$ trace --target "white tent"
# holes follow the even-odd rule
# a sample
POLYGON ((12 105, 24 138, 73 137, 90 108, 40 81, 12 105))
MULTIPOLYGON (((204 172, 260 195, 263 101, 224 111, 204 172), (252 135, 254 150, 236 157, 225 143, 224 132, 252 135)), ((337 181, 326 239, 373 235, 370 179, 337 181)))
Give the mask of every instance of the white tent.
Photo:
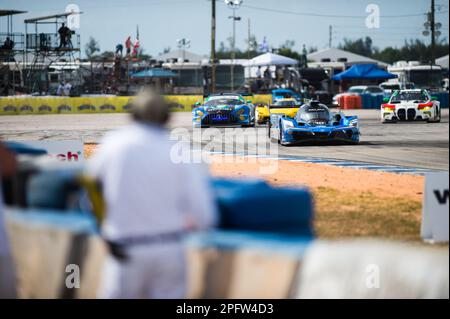
POLYGON ((271 53, 268 53, 261 55, 254 58, 249 61, 248 66, 274 66, 293 65, 297 65, 298 61, 294 59, 279 55, 271 53))
POLYGON ((449 68, 449 55, 445 55, 447 56, 444 56, 440 58, 436 59, 436 60, 435 64, 441 66, 443 68, 449 68))
POLYGON ((191 62, 201 62, 205 59, 207 59, 208 58, 188 51, 178 50, 174 50, 176 51, 171 51, 167 53, 161 55, 156 58, 159 61, 167 62, 169 60, 173 59, 178 60, 182 60, 183 58, 190 61, 191 62))
POLYGON ((389 65, 383 62, 350 52, 335 48, 328 48, 323 50, 322 50, 311 53, 307 55, 308 61, 317 62, 317 63, 322 62, 325 60, 329 60, 331 62, 336 62, 340 59, 344 59, 347 62, 352 64, 361 63, 374 63, 380 65, 378 66, 386 67, 389 65))

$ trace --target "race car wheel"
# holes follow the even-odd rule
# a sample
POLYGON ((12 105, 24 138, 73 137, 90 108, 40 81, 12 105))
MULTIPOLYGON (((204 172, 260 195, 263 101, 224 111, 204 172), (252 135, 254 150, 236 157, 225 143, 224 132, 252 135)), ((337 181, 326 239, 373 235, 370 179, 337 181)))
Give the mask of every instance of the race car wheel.
POLYGON ((279 128, 279 138, 278 143, 283 146, 287 145, 283 142, 283 129, 282 124, 280 121, 279 128))
POLYGON ((437 108, 435 112, 435 116, 433 120, 428 120, 428 123, 440 123, 441 121, 441 108, 437 108))

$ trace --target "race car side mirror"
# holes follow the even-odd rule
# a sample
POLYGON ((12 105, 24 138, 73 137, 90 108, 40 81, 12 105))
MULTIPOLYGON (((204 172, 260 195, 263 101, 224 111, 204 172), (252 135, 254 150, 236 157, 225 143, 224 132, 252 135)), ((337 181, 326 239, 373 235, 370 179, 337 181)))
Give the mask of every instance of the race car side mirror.
POLYGON ((197 102, 193 105, 198 106, 202 105, 201 104, 200 102, 197 102))
POLYGON ((388 97, 384 98, 383 97, 383 102, 386 103, 388 103, 390 100, 390 98, 386 98, 388 97))
POLYGON ((435 96, 432 96, 431 99, 431 101, 436 101, 439 99, 435 96))
POLYGON ((251 104, 253 102, 250 100, 245 101, 248 103, 246 104, 251 104))

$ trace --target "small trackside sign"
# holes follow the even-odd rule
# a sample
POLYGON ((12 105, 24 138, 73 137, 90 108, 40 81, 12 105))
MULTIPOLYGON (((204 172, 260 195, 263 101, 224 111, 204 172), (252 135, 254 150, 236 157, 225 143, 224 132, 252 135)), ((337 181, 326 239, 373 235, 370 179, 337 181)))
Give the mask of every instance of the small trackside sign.
POLYGON ((422 222, 421 235, 425 241, 436 243, 441 242, 449 242, 449 172, 441 172, 439 173, 430 173, 426 175, 422 222))
POLYGON ((49 156, 57 159, 62 162, 74 163, 79 162, 83 162, 84 158, 83 154, 84 150, 84 143, 80 140, 65 140, 61 141, 20 141, 20 143, 36 148, 46 150, 49 156))

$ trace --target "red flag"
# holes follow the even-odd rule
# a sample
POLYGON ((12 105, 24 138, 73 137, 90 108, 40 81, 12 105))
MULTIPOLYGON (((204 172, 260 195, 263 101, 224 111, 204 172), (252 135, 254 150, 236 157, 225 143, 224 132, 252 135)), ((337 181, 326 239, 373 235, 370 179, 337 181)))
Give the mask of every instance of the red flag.
POLYGON ((137 56, 138 54, 138 50, 140 46, 140 41, 137 39, 134 44, 133 46, 133 50, 132 54, 133 56, 137 56))

